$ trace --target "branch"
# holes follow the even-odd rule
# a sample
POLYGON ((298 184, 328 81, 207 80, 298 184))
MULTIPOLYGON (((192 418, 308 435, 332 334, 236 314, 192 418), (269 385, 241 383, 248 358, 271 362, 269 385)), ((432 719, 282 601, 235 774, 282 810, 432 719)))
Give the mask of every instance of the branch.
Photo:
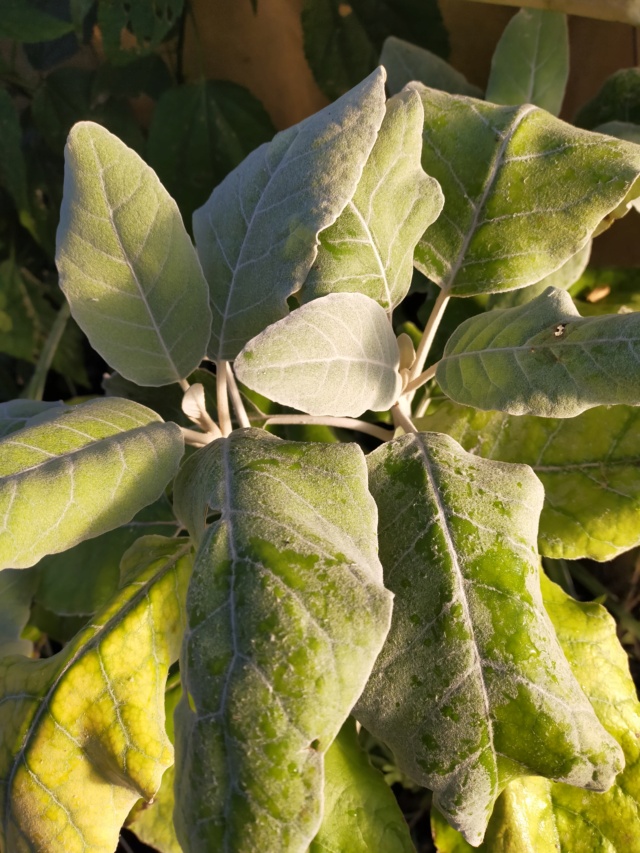
POLYGON ((235 378, 230 362, 226 362, 227 380, 229 392, 233 408, 240 426, 244 428, 250 428, 251 424, 242 400, 235 378))
POLYGON ((402 393, 404 394, 408 394, 413 392, 432 379, 435 375, 437 367, 437 363, 432 365, 415 378, 408 382, 402 393))
POLYGON ((284 425, 299 425, 310 424, 349 429, 371 435, 385 442, 390 440, 393 436, 393 431, 385 428, 380 427, 365 421, 344 417, 297 415, 275 415, 269 416, 264 426, 283 424, 284 425))
POLYGON ((423 333, 409 377, 410 381, 416 379, 422 371, 438 328, 449 300, 448 290, 441 290, 437 298, 423 333))

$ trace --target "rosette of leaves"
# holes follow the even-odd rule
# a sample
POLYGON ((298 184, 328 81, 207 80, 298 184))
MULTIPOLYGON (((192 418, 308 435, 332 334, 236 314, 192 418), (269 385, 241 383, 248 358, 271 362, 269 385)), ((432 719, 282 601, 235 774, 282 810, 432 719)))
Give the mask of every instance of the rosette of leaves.
MULTIPOLYGON (((579 608, 540 591, 539 554, 549 540, 548 509, 558 505, 558 479, 576 464, 585 478, 603 461, 606 476, 591 477, 589 488, 608 506, 606 524, 579 514, 593 543, 609 538, 622 550, 638 536, 636 480, 628 472, 634 448, 624 439, 624 420, 640 399, 636 365, 640 333, 633 313, 580 317, 561 282, 595 234, 625 212, 638 193, 640 156, 635 145, 568 126, 540 107, 493 104, 412 84, 387 101, 380 69, 330 106, 257 149, 216 188, 194 217, 195 248, 175 204, 150 168, 105 129, 83 121, 70 134, 57 254, 61 284, 73 315, 97 350, 119 374, 107 386, 123 394, 69 406, 11 404, 0 412, 1 541, 7 593, 17 604, 3 627, 2 833, 0 845, 11 850, 112 851, 124 820, 165 851, 332 851, 411 850, 411 838, 383 778, 358 747, 353 717, 387 745, 400 772, 432 791, 434 804, 468 844, 479 846, 513 791, 533 786, 542 811, 555 790, 589 810, 631 788, 633 713, 611 720, 600 706, 606 685, 585 684, 555 607, 579 608), (503 419, 554 417, 533 448, 521 441, 486 452, 467 439, 468 412, 490 407, 503 419), (33 598, 83 623, 57 655, 29 661, 22 631, 33 598), (393 328, 393 312, 410 291, 413 263, 428 274, 440 291, 417 346, 393 328), (425 364, 450 299, 530 289, 537 293, 507 306, 496 302, 452 331, 439 364, 425 364), (603 412, 619 412, 617 438, 609 459, 604 448, 568 447, 558 425, 603 412), (93 541, 94 579, 67 603, 53 593, 55 565, 68 589, 78 549, 93 541), (452 402, 435 429, 419 419, 425 386, 435 379, 452 402), (324 443, 280 438, 268 431, 285 425, 323 426, 351 439, 324 443), (614 502, 607 475, 621 455, 620 467, 614 502), (184 441, 192 446, 176 476, 184 441), (170 486, 174 517, 161 494, 170 486)), ((576 526, 554 520, 554 555, 576 546, 576 526)))

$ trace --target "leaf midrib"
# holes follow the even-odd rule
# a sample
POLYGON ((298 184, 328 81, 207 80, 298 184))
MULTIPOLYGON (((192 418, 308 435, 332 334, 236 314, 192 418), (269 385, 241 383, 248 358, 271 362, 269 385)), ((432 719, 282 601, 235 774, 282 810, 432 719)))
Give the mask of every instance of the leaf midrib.
POLYGON ((455 262, 450 268, 446 284, 442 288, 448 292, 455 286, 455 279, 465 257, 472 239, 476 232, 483 209, 503 164, 504 154, 515 133, 526 117, 538 108, 529 104, 518 109, 510 127, 503 134, 502 142, 495 152, 480 196, 474 204, 474 213, 455 262))
MULTIPOLYGON (((457 552, 449 526, 447 513, 442 502, 426 447, 419 435, 412 438, 417 445, 422 458, 424 467, 435 504, 440 525, 450 557, 457 583, 459 599, 461 606, 465 623, 472 643, 476 669, 485 711, 485 717, 490 743, 490 748, 493 759, 494 771, 497 778, 497 753, 494 742, 493 723, 491 717, 489 699, 485 683, 481 657, 467 600, 464 586, 465 578, 458 560, 457 552)), ((496 786, 492 784, 494 791, 496 786)))
MULTIPOLYGON (((146 310, 157 338, 163 351, 168 364, 174 372, 176 383, 183 378, 164 340, 144 290, 122 242, 119 230, 114 222, 112 206, 106 188, 102 163, 96 150, 93 137, 90 133, 88 136, 96 164, 96 169, 107 206, 110 224, 124 260, 136 285, 140 299, 146 310)), ((173 235, 173 217, 172 219, 172 237, 173 235)))

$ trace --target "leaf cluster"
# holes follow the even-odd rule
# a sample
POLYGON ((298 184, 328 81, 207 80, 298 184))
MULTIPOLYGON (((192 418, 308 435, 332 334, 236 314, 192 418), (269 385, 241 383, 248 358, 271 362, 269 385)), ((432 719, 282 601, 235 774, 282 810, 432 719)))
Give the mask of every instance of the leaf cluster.
MULTIPOLYGON (((360 81, 361 67, 323 78, 336 102, 262 143, 250 130, 238 164, 202 199, 181 178, 179 149, 144 142, 148 161, 89 112, 68 133, 55 256, 61 307, 42 348, 52 358, 69 314, 113 372, 106 396, 69 404, 17 398, 0 406, 1 630, 0 846, 12 851, 114 851, 123 824, 161 851, 385 851, 409 853, 415 846, 389 785, 362 748, 385 753, 395 776, 432 792, 434 837, 440 850, 589 849, 601 835, 617 850, 637 843, 637 700, 626 657, 604 608, 574 600, 541 573, 541 560, 608 559, 639 544, 636 414, 640 399, 640 331, 634 310, 579 312, 591 239, 635 206, 640 195, 640 148, 632 142, 558 120, 567 71, 566 19, 560 14, 522 11, 511 22, 497 50, 486 99, 439 58, 394 36, 383 43, 382 65, 360 81), (416 268, 429 282, 421 329, 403 323, 416 268)), ((155 51, 180 20, 181 4, 134 5, 104 2, 96 9, 112 74, 159 61, 155 51), (119 39, 123 26, 136 43, 128 55, 119 39)), ((367 3, 305 6, 307 31, 319 13, 345 20, 336 37, 340 50, 354 38, 379 47, 381 27, 367 3)), ((216 109, 229 89, 206 83, 167 86, 154 112, 216 109)), ((67 23, 54 34, 77 33, 89 10, 80 2, 67 23)), ((175 126, 196 160, 207 146, 175 126)), ((39 240, 27 197, 20 227, 39 240)), ((8 274, 28 281, 13 252, 8 274)), ((32 27, 54 25, 34 15, 32 27)))

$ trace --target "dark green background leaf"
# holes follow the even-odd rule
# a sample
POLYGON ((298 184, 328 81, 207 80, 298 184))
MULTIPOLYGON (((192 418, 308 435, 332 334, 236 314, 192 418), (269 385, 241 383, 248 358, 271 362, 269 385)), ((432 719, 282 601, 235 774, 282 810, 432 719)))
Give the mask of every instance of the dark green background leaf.
POLYGON ((204 81, 170 89, 161 97, 155 109, 148 141, 148 161, 180 207, 185 223, 190 224, 193 211, 204 203, 216 185, 254 149, 273 138, 275 129, 260 102, 244 88, 230 82, 204 81))
POLYGON ((449 47, 448 38, 436 0, 305 0, 302 14, 305 54, 317 81, 328 97, 335 99, 360 82, 376 66, 385 37, 391 35, 411 40, 439 55, 446 55, 449 47))

